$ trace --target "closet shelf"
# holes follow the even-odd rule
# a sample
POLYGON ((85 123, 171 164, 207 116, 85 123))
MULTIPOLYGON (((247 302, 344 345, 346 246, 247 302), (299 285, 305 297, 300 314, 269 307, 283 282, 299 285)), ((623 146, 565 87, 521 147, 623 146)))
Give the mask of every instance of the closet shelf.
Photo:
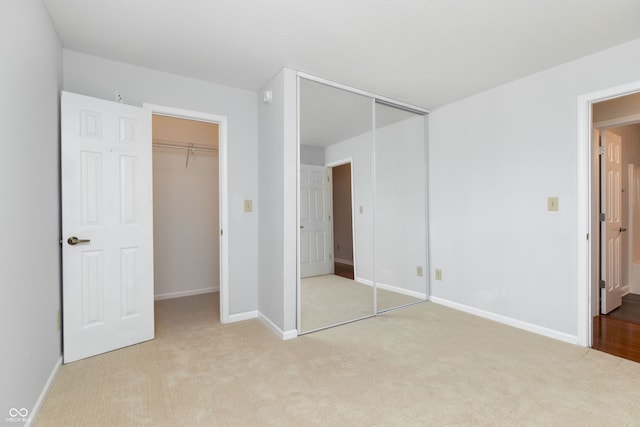
POLYGON ((218 149, 214 147, 208 147, 186 142, 171 141, 167 140, 153 139, 152 145, 156 147, 176 149, 182 149, 192 151, 218 152, 218 149))
POLYGON ((178 149, 187 150, 187 154, 186 158, 185 167, 186 169, 188 167, 190 155, 196 151, 213 152, 218 152, 218 149, 215 147, 209 147, 199 146, 195 144, 191 143, 187 143, 175 141, 162 140, 158 139, 152 139, 152 146, 157 147, 163 148, 178 149))

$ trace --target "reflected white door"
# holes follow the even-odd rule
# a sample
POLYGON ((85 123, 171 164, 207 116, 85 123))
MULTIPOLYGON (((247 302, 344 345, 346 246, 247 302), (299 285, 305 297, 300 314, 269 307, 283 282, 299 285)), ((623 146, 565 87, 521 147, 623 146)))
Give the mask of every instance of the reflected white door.
POLYGON ((300 265, 302 278, 333 273, 332 250, 332 238, 330 230, 329 187, 328 169, 320 166, 300 165, 300 265))
POLYGON ((153 275, 153 251, 151 141, 151 111, 140 108, 63 92, 61 108, 61 170, 62 210, 64 363, 66 363, 127 346, 154 338, 153 275))
POLYGON ((622 206, 621 197, 621 169, 621 138, 617 135, 607 131, 602 131, 602 145, 605 149, 601 165, 602 170, 601 195, 601 208, 606 220, 601 223, 602 243, 601 277, 606 285, 601 290, 601 313, 607 314, 622 304, 621 261, 622 236, 621 211, 622 206))

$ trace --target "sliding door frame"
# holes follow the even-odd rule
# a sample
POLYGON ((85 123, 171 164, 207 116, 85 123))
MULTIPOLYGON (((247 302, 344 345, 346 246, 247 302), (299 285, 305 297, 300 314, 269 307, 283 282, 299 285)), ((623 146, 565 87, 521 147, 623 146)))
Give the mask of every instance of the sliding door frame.
MULTIPOLYGON (((309 333, 318 330, 351 322, 378 315, 377 302, 377 293, 375 287, 376 280, 375 273, 375 238, 374 236, 373 260, 374 310, 372 315, 346 321, 313 330, 302 332, 301 327, 301 296, 300 259, 300 191, 299 187, 300 177, 300 137, 301 133, 300 118, 300 80, 304 79, 349 92, 367 97, 372 100, 372 111, 374 139, 374 149, 372 169, 375 178, 375 104, 382 104, 425 116, 425 148, 424 152, 425 170, 425 196, 426 200, 425 211, 425 222, 426 240, 425 244, 427 253, 426 266, 426 293, 428 302, 430 294, 430 273, 429 228, 428 218, 429 214, 428 191, 428 164, 427 160, 428 142, 427 126, 429 110, 404 102, 359 89, 303 72, 296 71, 296 115, 297 133, 296 156, 297 161, 296 170, 296 180, 297 184, 296 203, 297 220, 296 229, 296 297, 297 301, 296 314, 296 323, 298 335, 309 333)), ((375 180, 374 178, 373 199, 373 206, 375 206, 375 180)), ((375 217, 374 215, 373 232, 375 237, 375 217)))

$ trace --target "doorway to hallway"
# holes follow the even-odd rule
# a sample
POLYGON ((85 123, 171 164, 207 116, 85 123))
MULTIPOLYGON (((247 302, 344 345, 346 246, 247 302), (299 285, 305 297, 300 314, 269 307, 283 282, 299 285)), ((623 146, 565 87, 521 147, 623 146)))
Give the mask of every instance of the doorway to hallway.
POLYGON ((592 292, 593 303, 592 348, 640 362, 640 92, 610 99, 592 104, 592 181, 593 185, 592 200, 596 201, 597 215, 592 216, 592 230, 596 230, 594 246, 597 250, 593 262, 598 280, 598 292, 592 292))

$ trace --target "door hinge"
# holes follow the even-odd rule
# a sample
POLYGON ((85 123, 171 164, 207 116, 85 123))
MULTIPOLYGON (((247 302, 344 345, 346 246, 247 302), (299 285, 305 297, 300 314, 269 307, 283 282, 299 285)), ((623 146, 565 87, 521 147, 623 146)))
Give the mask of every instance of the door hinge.
POLYGON ((589 240, 589 233, 587 233, 586 236, 586 240, 589 240))
POLYGON ((604 289, 605 287, 605 280, 600 280, 600 284, 599 284, 601 289, 604 289))
POLYGON ((606 220, 605 213, 600 213, 599 216, 600 221, 603 222, 606 220))
POLYGON ((223 235, 223 231, 221 228, 220 232, 221 236, 223 235))
POLYGON ((329 254, 329 259, 332 260, 332 254, 329 254))
POLYGON ((598 154, 600 155, 604 155, 606 150, 605 147, 606 146, 599 146, 598 149, 598 154))

